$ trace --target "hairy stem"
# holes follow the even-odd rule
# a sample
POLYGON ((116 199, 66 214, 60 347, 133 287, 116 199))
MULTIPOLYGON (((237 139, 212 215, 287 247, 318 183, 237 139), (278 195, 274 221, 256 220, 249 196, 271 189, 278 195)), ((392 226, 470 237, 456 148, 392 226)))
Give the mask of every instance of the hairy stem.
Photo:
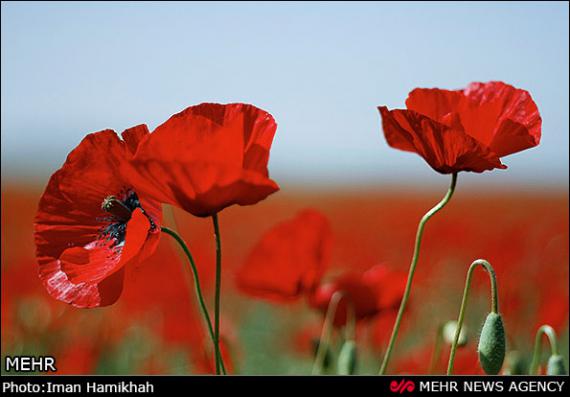
POLYGON ((451 375, 453 368, 456 350, 460 335, 467 305, 467 299, 471 283, 472 275, 476 267, 480 265, 486 270, 489 276, 491 285, 491 312, 498 314, 498 299, 496 277, 494 270, 488 261, 482 259, 478 259, 471 264, 468 271, 464 290, 458 319, 453 342, 450 353, 447 372, 447 375, 451 375))
POLYGON ((535 338, 535 342, 531 364, 529 374, 536 374, 539 364, 541 352, 541 338, 543 334, 546 335, 549 341, 551 350, 551 355, 558 355, 558 348, 556 334, 554 330, 551 326, 547 325, 542 325, 537 331, 535 338))

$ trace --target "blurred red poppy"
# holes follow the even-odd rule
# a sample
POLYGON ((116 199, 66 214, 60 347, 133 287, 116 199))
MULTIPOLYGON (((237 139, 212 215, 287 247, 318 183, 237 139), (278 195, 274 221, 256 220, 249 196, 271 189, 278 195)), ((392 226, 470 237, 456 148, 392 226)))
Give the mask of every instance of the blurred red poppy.
POLYGON ((98 360, 99 360, 101 351, 100 346, 91 344, 84 340, 79 340, 74 343, 65 345, 61 352, 58 352, 57 357, 57 375, 77 375, 82 374, 86 375, 95 373, 98 360))
POLYGON ((369 317, 377 313, 377 307, 374 292, 369 286, 365 284, 359 275, 351 273, 347 273, 328 283, 321 284, 308 298, 309 305, 323 313, 326 313, 333 295, 337 292, 343 293, 337 307, 333 323, 336 327, 346 324, 348 313, 348 305, 353 306, 355 318, 359 320, 369 317))
POLYGON ((233 204, 250 205, 258 202, 279 189, 277 184, 268 177, 267 164, 271 145, 276 129, 276 123, 270 114, 251 105, 241 104, 223 104, 204 103, 187 109, 173 116, 157 128, 140 145, 130 164, 122 169, 128 180, 132 182, 136 190, 162 202, 180 207, 194 215, 203 217, 210 216, 233 204))
POLYGON ((237 284, 240 289, 251 295, 277 301, 288 301, 296 299, 302 294, 315 288, 319 282, 329 262, 332 245, 332 236, 330 226, 326 218, 316 210, 304 210, 293 219, 278 224, 263 235, 261 239, 248 256, 244 264, 237 272, 237 284))
POLYGON ((341 292, 342 296, 337 308, 333 324, 338 327, 346 324, 349 304, 353 308, 356 321, 370 318, 382 312, 396 308, 402 297, 406 281, 406 274, 400 271, 390 270, 386 265, 376 265, 362 274, 350 273, 345 273, 331 282, 321 284, 309 297, 309 305, 325 314, 332 296, 337 292, 341 292))
POLYGON ((136 149, 139 142, 149 131, 143 126, 137 126, 122 132, 123 141, 112 129, 90 134, 71 152, 63 166, 52 175, 40 200, 34 226, 36 248, 40 277, 49 293, 55 298, 78 307, 93 307, 109 305, 115 302, 121 292, 124 274, 124 266, 129 263, 136 263, 152 253, 158 244, 162 214, 160 204, 137 194, 130 184, 119 176, 118 169, 136 149))
POLYGON ((416 89, 411 92, 406 101, 407 110, 398 109, 389 111, 385 106, 379 107, 384 133, 388 144, 395 148, 416 153, 423 157, 433 169, 441 173, 451 173, 461 171, 481 172, 498 168, 503 169, 507 167, 501 163, 501 157, 539 145, 541 134, 541 118, 537 107, 528 92, 501 82, 488 83, 472 83, 465 90, 416 89))
MULTIPOLYGON (((412 350, 407 354, 395 361, 394 368, 394 373, 398 375, 414 375, 427 374, 431 373, 440 375, 445 373, 448 362, 450 349, 448 345, 444 346, 439 355, 439 359, 432 363, 434 353, 432 341, 427 341, 427 343, 412 350), (430 369, 430 364, 434 366, 430 369)), ((456 352, 453 371, 454 375, 484 375, 478 360, 478 351, 470 346, 466 348, 459 348, 456 352)))

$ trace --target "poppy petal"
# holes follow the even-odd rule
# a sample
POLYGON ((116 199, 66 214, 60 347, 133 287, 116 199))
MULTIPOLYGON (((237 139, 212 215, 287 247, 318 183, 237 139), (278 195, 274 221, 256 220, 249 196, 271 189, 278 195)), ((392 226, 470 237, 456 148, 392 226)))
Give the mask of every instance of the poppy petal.
POLYGON ((356 321, 368 318, 377 314, 379 310, 374 289, 370 288, 363 280, 359 274, 346 273, 334 280, 333 282, 321 285, 312 293, 308 297, 309 305, 325 314, 327 311, 333 295, 337 292, 342 293, 341 299, 339 301, 333 322, 334 326, 342 326, 347 322, 349 306, 353 308, 356 321))
POLYGON ((467 119, 468 114, 469 133, 488 145, 496 153, 502 157, 538 145, 541 137, 541 127, 542 121, 538 109, 529 92, 501 82, 491 82, 489 83, 472 83, 465 91, 466 100, 462 110, 463 118, 467 119))
POLYGON ((57 259, 46 262, 45 258, 40 264, 40 276, 49 293, 55 298, 71 304, 77 307, 93 307, 109 305, 115 302, 122 290, 123 269, 126 264, 137 257, 138 253, 145 243, 150 225, 148 218, 144 215, 141 210, 137 209, 128 223, 125 242, 119 247, 114 247, 111 240, 96 240, 83 247, 74 247, 66 249, 57 259))
POLYGON ((528 92, 501 82, 489 82, 487 83, 472 83, 465 90, 415 89, 410 93, 406 101, 407 108, 422 114, 438 122, 449 125, 443 121, 448 114, 453 113, 457 114, 467 134, 474 138, 501 157, 538 145, 541 137, 541 118, 537 107, 528 92))
POLYGON ((79 307, 94 307, 113 303, 119 295, 122 288, 122 266, 135 256, 139 250, 149 253, 145 245, 147 236, 158 234, 161 218, 160 204, 145 198, 140 200, 145 211, 135 209, 125 230, 125 242, 105 234, 109 227, 118 228, 111 216, 101 208, 103 200, 110 195, 121 195, 128 187, 117 172, 127 153, 126 143, 120 140, 114 131, 106 130, 97 133, 89 134, 69 155, 63 166, 52 175, 40 200, 34 226, 34 235, 41 279, 50 294, 56 298, 79 307))
POLYGON ((514 121, 507 119, 502 122, 490 146, 491 149, 500 156, 506 156, 538 145, 540 138, 538 138, 534 135, 529 134, 529 129, 523 125, 514 121))
POLYGON ((428 117, 436 121, 442 122, 443 118, 452 113, 456 113, 459 106, 463 98, 462 90, 444 90, 436 88, 416 88, 409 93, 405 103, 407 109, 415 111, 428 117))
POLYGON ((124 181, 118 178, 118 169, 125 156, 125 145, 113 130, 105 130, 87 135, 75 149, 69 154, 63 167, 58 171, 60 175, 59 182, 57 187, 68 202, 76 207, 87 208, 92 212, 97 211, 101 213, 100 205, 102 200, 111 192, 115 193, 121 191, 124 187, 124 181))
POLYGON ((204 217, 212 215, 233 204, 244 205, 253 205, 280 189, 274 181, 250 170, 238 169, 221 164, 199 163, 180 161, 169 161, 152 159, 145 161, 137 160, 124 167, 122 172, 136 190, 159 201, 177 206, 197 216, 204 217))
POLYGON ((226 105, 207 103, 188 108, 172 117, 157 128, 141 142, 130 165, 124 166, 123 175, 134 185, 135 190, 143 192, 157 200, 179 206, 197 216, 209 216, 232 204, 245 205, 254 204, 278 190, 277 184, 268 177, 267 165, 270 148, 276 128, 276 123, 270 114, 251 105, 241 104, 226 105))
POLYGON ((405 272, 393 270, 384 265, 376 265, 365 272, 362 277, 364 283, 375 291, 376 300, 379 308, 383 310, 397 308, 402 298, 407 280, 407 275, 405 272))
POLYGON ((243 266, 238 270, 236 279, 238 287, 243 291, 253 296, 283 302, 297 299, 303 292, 311 290, 316 287, 324 272, 329 260, 332 246, 332 237, 329 224, 325 217, 315 210, 304 210, 291 220, 283 222, 275 226, 263 235, 261 239, 251 252, 243 266))
POLYGON ((101 231, 108 223, 108 214, 101 210, 101 202, 108 195, 120 191, 124 184, 116 178, 115 157, 123 154, 120 143, 114 131, 107 130, 88 135, 69 155, 64 165, 52 175, 40 200, 35 221, 35 238, 38 258, 40 265, 55 260, 67 249, 74 247, 83 247, 97 239, 101 231))
POLYGON ((148 232, 151 226, 147 216, 144 215, 140 209, 136 209, 132 214, 131 218, 127 224, 125 240, 119 247, 115 246, 112 240, 95 241, 83 247, 75 247, 65 250, 60 257, 61 265, 61 270, 66 274, 69 281, 75 284, 84 282, 91 283, 97 283, 122 267, 138 255, 146 241, 148 232))
POLYGON ((395 148, 416 153, 423 157, 436 171, 444 174, 461 171, 481 172, 498 168, 505 169, 498 156, 483 146, 476 140, 458 129, 450 128, 414 111, 397 109, 391 111, 383 106, 378 108, 382 117, 382 124, 385 136, 389 145, 395 148))
POLYGON ((145 124, 143 124, 127 129, 121 133, 121 137, 122 137, 130 153, 133 154, 135 153, 137 149, 139 144, 144 138, 150 134, 150 132, 145 124))
POLYGON ((43 267, 40 274, 44 280, 44 285, 50 295, 56 299, 70 304, 79 308, 90 308, 110 305, 116 302, 122 291, 124 275, 124 268, 122 268, 97 284, 82 283, 76 284, 70 282, 65 274, 58 266, 57 262, 53 262, 43 267))

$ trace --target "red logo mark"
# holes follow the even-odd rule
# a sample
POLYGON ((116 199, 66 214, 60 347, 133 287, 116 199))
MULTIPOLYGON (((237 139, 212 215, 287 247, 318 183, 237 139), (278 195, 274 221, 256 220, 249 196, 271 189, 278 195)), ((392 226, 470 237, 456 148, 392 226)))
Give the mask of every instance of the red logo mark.
POLYGON ((395 380, 391 381, 390 386, 390 390, 395 393, 398 392, 401 394, 405 392, 413 392, 415 389, 415 385, 413 381, 403 379, 399 382, 395 380))

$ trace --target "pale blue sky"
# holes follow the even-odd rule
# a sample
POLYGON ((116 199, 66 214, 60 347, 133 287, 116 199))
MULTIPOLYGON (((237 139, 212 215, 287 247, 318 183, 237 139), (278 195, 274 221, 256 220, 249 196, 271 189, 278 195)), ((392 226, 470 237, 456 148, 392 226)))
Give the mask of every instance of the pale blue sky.
POLYGON ((445 184, 418 156, 388 148, 381 132, 377 105, 402 108, 408 92, 415 87, 461 88, 473 81, 501 80, 530 91, 543 116, 543 139, 540 147, 504 158, 509 170, 462 177, 472 183, 568 186, 569 97, 568 6, 567 2, 547 3, 217 3, 1 3, 2 52, 1 56, 2 176, 44 182, 86 133, 110 127, 118 131, 136 124, 147 123, 151 129, 185 107, 202 102, 250 102, 272 113, 279 124, 271 155, 270 173, 281 184, 309 184, 374 185, 415 182, 445 184))

